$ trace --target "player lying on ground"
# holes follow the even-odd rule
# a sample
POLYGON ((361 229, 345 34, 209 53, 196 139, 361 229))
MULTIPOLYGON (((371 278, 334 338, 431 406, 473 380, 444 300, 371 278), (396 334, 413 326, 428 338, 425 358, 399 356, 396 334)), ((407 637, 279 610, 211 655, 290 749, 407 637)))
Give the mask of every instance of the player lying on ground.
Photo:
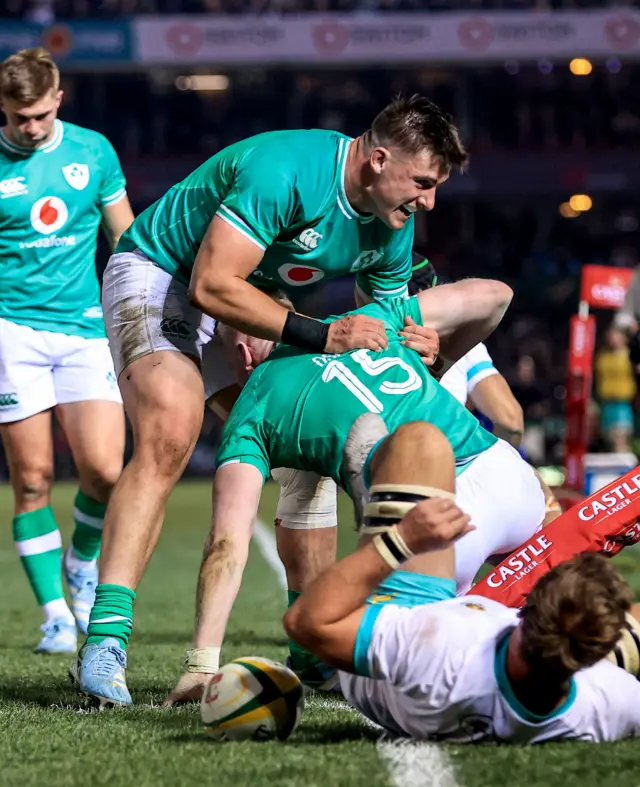
MULTIPOLYGON (((311 581, 335 561, 337 545, 337 488, 332 479, 319 477, 315 472, 279 468, 272 471, 272 476, 281 486, 275 521, 278 551, 286 569, 289 603, 293 602, 311 581)), ((455 363, 440 379, 441 384, 465 406, 471 394, 482 413, 491 420, 494 432, 518 448, 523 432, 522 410, 503 376, 498 373, 484 345, 480 342, 455 363)), ((292 641, 288 663, 307 685, 322 689, 328 679, 318 662, 292 641)), ((409 283, 409 291, 414 294, 445 283, 436 273, 434 266, 417 253, 413 252, 412 278, 409 283)), ((547 500, 546 524, 562 512, 550 489, 539 478, 547 500)))
MULTIPOLYGON (((456 457, 457 477, 456 492, 461 509, 470 512, 475 529, 456 545, 456 576, 459 592, 465 592, 488 555, 507 552, 540 527, 545 515, 544 495, 534 472, 512 447, 484 430, 475 417, 434 380, 419 358, 395 337, 408 315, 418 324, 422 322, 421 308, 430 293, 423 293, 413 298, 371 304, 357 311, 383 318, 389 335, 389 349, 374 355, 364 350, 327 358, 282 345, 251 375, 226 424, 217 456, 215 514, 200 573, 195 649, 190 653, 188 667, 194 673, 217 669, 220 649, 229 614, 239 588, 263 484, 273 467, 299 468, 328 476, 348 492, 360 508, 368 483, 366 467, 389 430, 412 435, 406 442, 408 454, 425 439, 422 420, 433 422, 449 436, 456 457), (354 430, 347 442, 351 428, 364 412, 381 414, 370 429, 354 430), (356 463, 349 471, 343 454, 356 463)), ((171 697, 179 697, 194 683, 198 692, 204 677, 188 674, 171 697)), ((485 336, 496 325, 486 326, 485 336)))
POLYGON ((391 733, 420 740, 444 740, 459 743, 492 740, 525 744, 554 740, 611 741, 640 734, 640 685, 634 676, 605 659, 619 640, 630 608, 631 591, 613 565, 600 555, 584 554, 553 569, 535 585, 521 613, 479 596, 455 597, 455 538, 465 541, 469 519, 451 499, 456 483, 454 454, 446 438, 431 424, 423 424, 423 441, 406 445, 407 429, 391 434, 373 458, 370 469, 373 484, 380 492, 379 500, 368 504, 368 521, 376 523, 377 535, 363 534, 359 549, 323 573, 287 612, 283 623, 290 636, 339 670, 343 694, 354 707, 391 733))
POLYGON ((0 433, 7 458, 15 502, 13 537, 31 586, 46 618, 37 653, 76 652, 76 626, 86 633, 98 575, 96 566, 107 500, 122 468, 125 432, 123 407, 105 332, 95 260, 97 236, 101 223, 113 248, 133 219, 121 167, 112 145, 99 133, 56 119, 62 98, 59 70, 43 48, 17 52, 0 64, 0 106, 6 118, 0 133, 0 433), (68 441, 80 479, 74 503, 75 531, 62 563, 71 596, 71 611, 64 597, 61 566, 62 541, 51 502, 54 461, 52 415, 54 411, 68 441))
POLYGON ((133 431, 133 454, 116 487, 107 511, 96 602, 92 610, 87 643, 81 652, 79 682, 81 690, 106 702, 130 703, 125 677, 126 648, 132 628, 135 591, 159 537, 167 499, 189 459, 201 429, 205 399, 234 381, 217 342, 210 340, 216 318, 265 339, 279 340, 323 354, 358 348, 378 350, 388 346, 383 323, 363 313, 327 324, 288 312, 259 289, 295 291, 298 286, 356 272, 358 293, 363 299, 403 296, 410 278, 414 212, 434 208, 436 188, 448 178, 451 169, 464 167, 467 156, 454 123, 434 105, 419 96, 392 103, 375 118, 370 129, 354 140, 336 132, 321 130, 271 132, 236 143, 218 153, 139 216, 122 239, 104 274, 103 301, 110 345, 125 406, 133 431))

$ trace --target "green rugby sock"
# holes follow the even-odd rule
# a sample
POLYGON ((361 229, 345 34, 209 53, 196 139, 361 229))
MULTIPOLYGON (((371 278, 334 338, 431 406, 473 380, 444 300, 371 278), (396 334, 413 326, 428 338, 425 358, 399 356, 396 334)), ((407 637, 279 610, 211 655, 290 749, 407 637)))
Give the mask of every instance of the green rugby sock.
POLYGON ((121 645, 126 649, 133 625, 133 602, 136 595, 134 591, 123 586, 110 584, 99 584, 96 589, 96 597, 89 619, 87 644, 100 644, 104 639, 112 637, 120 641, 121 645))
MULTIPOLYGON (((314 666, 321 662, 320 659, 304 648, 300 646, 294 641, 289 638, 288 642, 291 661, 292 666, 295 671, 301 672, 314 666)), ((288 590, 288 607, 292 606, 296 599, 300 597, 303 593, 296 591, 288 590)))
POLYGON ((73 512, 75 524, 75 528, 72 539, 73 550, 77 558, 86 561, 93 561, 98 557, 101 545, 103 521, 107 505, 94 500, 79 489, 74 502, 74 508, 73 512))
POLYGON ((51 505, 35 511, 21 514, 13 518, 13 538, 19 555, 30 584, 38 602, 41 606, 60 599, 64 600, 61 566, 61 537, 51 505))

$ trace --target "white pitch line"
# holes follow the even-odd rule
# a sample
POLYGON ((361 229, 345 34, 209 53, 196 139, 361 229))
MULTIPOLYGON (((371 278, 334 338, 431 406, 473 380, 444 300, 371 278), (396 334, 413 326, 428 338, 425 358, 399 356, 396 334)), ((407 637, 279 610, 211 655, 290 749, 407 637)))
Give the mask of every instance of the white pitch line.
POLYGON ((457 781, 454 767, 448 755, 438 744, 406 741, 390 741, 380 740, 377 744, 377 750, 380 757, 386 765, 394 787, 461 787, 457 781))
MULTIPOLYGON (((438 744, 406 741, 392 741, 381 738, 376 745, 378 755, 387 768, 393 787, 461 787, 456 778, 454 766, 446 752, 438 744)), ((277 552, 276 540, 272 531, 258 518, 255 523, 253 535, 264 558, 275 573, 279 583, 283 588, 287 588, 286 573, 277 552)), ((359 713, 347 704, 339 703, 332 699, 318 700, 328 707, 359 713)), ((362 715, 367 726, 380 728, 362 715)))

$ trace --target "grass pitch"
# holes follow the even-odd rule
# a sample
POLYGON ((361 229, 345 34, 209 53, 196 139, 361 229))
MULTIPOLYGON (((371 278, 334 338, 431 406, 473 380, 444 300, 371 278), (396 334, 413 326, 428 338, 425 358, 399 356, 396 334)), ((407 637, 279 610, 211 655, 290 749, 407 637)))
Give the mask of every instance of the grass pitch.
MULTIPOLYGON (((215 743, 207 739, 198 724, 198 707, 162 710, 158 706, 179 675, 192 632, 196 577, 210 514, 210 483, 183 483, 178 487, 171 499, 163 535, 137 596, 134 629, 129 651, 128 683, 136 704, 131 708, 101 713, 86 709, 66 679, 69 658, 33 655, 41 620, 11 540, 12 499, 8 486, 0 487, 0 574, 3 592, 0 614, 0 787, 107 785, 111 787, 179 787, 188 785, 302 787, 427 787, 597 787, 638 787, 640 783, 640 741, 606 746, 570 744, 542 746, 530 749, 504 746, 430 747, 416 758, 390 757, 377 742, 377 732, 337 700, 310 699, 299 729, 288 743, 215 743), (436 772, 445 762, 448 770, 436 772)), ((280 660, 286 655, 286 639, 279 621, 287 603, 284 591, 258 548, 253 546, 241 594, 232 616, 222 660, 254 654, 280 660)), ((73 485, 59 485, 53 502, 66 544, 71 534, 73 485)), ((617 559, 640 596, 639 554, 628 551, 617 559)), ((341 549, 347 549, 353 538, 349 506, 341 500, 341 549)), ((271 524, 276 501, 275 486, 266 487, 261 512, 264 523, 271 524)))

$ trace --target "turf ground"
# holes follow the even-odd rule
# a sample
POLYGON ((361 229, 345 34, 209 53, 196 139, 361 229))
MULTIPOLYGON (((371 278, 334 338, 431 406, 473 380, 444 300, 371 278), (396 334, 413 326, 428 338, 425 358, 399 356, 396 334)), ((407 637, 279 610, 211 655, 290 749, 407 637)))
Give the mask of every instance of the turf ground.
MULTIPOLYGON (((101 713, 84 708, 65 678, 69 658, 36 656, 30 651, 37 640, 40 615, 32 599, 11 540, 12 503, 8 487, 0 487, 0 574, 3 592, 0 608, 0 787, 107 785, 114 787, 180 787, 184 785, 303 787, 457 787, 637 787, 640 783, 640 741, 609 745, 551 745, 530 749, 488 745, 464 747, 440 746, 396 747, 377 741, 377 732, 337 700, 310 699, 300 727, 288 743, 216 744, 206 739, 199 726, 197 707, 164 710, 157 707, 179 674, 192 629, 196 575, 210 514, 209 483, 182 483, 172 497, 161 541, 138 593, 128 681, 135 703, 134 708, 101 713)), ((275 571, 255 544, 227 637, 223 660, 245 655, 258 655, 283 660, 287 643, 279 623, 286 597, 275 571)), ((57 487, 53 503, 67 544, 74 487, 62 485, 57 487)), ((640 558, 637 552, 617 559, 640 594, 640 572, 634 573, 640 558)), ((352 538, 350 509, 342 499, 341 549, 347 549, 352 538)), ((267 486, 260 515, 268 526, 275 510, 275 487, 267 486)))

